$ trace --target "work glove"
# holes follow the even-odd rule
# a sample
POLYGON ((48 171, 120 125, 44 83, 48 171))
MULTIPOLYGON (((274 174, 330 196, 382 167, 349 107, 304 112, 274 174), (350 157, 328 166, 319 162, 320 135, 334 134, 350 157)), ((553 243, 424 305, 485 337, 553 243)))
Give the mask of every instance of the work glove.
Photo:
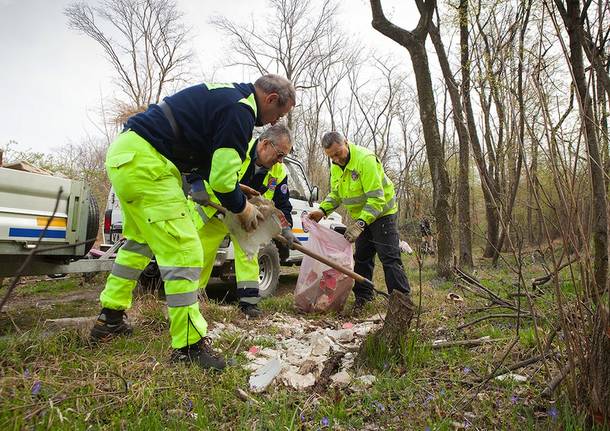
POLYGON ((312 220, 317 223, 318 222, 324 217, 327 215, 322 211, 323 210, 318 209, 308 213, 308 218, 312 220))
POLYGON ((257 207, 248 201, 246 201, 246 204, 242 212, 236 214, 237 218, 239 221, 243 229, 247 232, 251 232, 255 230, 258 226, 259 222, 263 220, 264 218, 262 214, 257 207))
POLYGON ((294 243, 301 244, 301 243, 292 231, 291 227, 284 227, 281 232, 282 236, 287 240, 287 246, 291 249, 294 243))
POLYGON ((350 243, 354 243, 363 231, 367 224, 362 220, 358 219, 347 228, 344 234, 345 239, 347 239, 350 243))
POLYGON ((259 196, 260 194, 258 191, 246 185, 240 183, 239 185, 240 189, 245 195, 247 199, 249 199, 255 196, 259 196))

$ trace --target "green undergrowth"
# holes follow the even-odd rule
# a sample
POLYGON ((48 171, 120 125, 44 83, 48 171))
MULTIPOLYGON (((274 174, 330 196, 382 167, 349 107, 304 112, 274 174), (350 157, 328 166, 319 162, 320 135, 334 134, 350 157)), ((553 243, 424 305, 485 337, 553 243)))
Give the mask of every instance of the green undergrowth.
MULTIPOLYGON (((264 394, 249 393, 246 351, 252 346, 275 348, 280 331, 273 325, 261 325, 243 318, 234 304, 211 299, 201 308, 212 329, 218 322, 234 324, 250 333, 224 333, 213 345, 225 354, 230 365, 222 374, 170 362, 170 341, 164 303, 152 295, 137 298, 130 313, 136 324, 133 336, 94 347, 87 342, 87 328, 51 330, 44 323, 47 318, 91 316, 98 311, 97 297, 62 302, 79 282, 32 282, 37 286, 24 286, 25 294, 14 299, 8 312, 0 314, 0 430, 43 429, 99 429, 152 430, 156 429, 229 430, 366 430, 549 429, 586 430, 586 422, 559 396, 554 400, 541 399, 540 393, 548 379, 539 363, 513 372, 527 377, 525 382, 490 380, 483 385, 477 382, 490 375, 513 339, 518 341, 497 371, 506 372, 505 366, 536 354, 536 333, 547 335, 552 318, 541 318, 536 329, 531 320, 522 320, 518 336, 514 319, 489 319, 459 331, 459 326, 495 310, 476 311, 486 303, 451 282, 437 280, 432 258, 427 257, 422 268, 421 309, 397 352, 366 338, 361 362, 350 373, 354 379, 347 388, 331 387, 317 395, 310 390, 292 390, 275 383, 264 394), (433 342, 480 338, 488 335, 492 341, 476 347, 434 348, 433 342), (42 300, 57 299, 49 308, 28 300, 33 294, 42 300), (375 379, 369 388, 357 382, 357 376, 373 375, 375 379), (464 301, 457 302, 446 299, 449 292, 458 293, 464 301), (250 394, 244 399, 237 394, 238 388, 250 394)), ((282 276, 279 294, 260 303, 266 317, 277 313, 319 321, 339 328, 346 322, 356 323, 386 310, 386 300, 380 297, 366 307, 363 317, 350 316, 351 297, 343 313, 320 315, 301 315, 292 306, 295 275, 282 276)), ((492 268, 483 264, 474 276, 504 299, 514 290, 515 277, 508 268, 492 268)), ((414 257, 405 260, 415 304, 420 303, 419 271, 414 257)), ((374 280, 377 287, 384 290, 383 274, 377 264, 374 280)), ((552 309, 541 295, 540 306, 543 311, 552 309)), ((531 267, 528 279, 539 274, 539 268, 531 267)))

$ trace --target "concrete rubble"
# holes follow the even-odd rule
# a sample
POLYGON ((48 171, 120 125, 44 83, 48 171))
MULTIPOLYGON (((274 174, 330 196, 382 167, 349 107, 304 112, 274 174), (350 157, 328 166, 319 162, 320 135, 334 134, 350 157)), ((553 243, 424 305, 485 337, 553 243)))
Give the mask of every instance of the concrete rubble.
POLYGON ((252 371, 249 383, 251 392, 262 392, 274 385, 281 385, 298 390, 308 389, 314 385, 327 360, 332 352, 344 352, 340 368, 331 378, 332 385, 342 387, 352 384, 367 387, 373 384, 374 376, 355 376, 353 370, 354 360, 363 338, 370 332, 377 329, 382 325, 384 316, 378 314, 365 321, 344 324, 338 323, 336 328, 330 327, 330 323, 324 321, 325 327, 318 326, 321 322, 317 322, 276 313, 263 321, 255 328, 248 330, 242 329, 232 324, 215 323, 214 328, 207 334, 212 338, 217 338, 222 334, 265 341, 267 345, 274 344, 274 348, 266 347, 250 346, 247 341, 240 347, 248 360, 246 368, 252 371), (262 335, 264 327, 273 328, 274 336, 262 335))

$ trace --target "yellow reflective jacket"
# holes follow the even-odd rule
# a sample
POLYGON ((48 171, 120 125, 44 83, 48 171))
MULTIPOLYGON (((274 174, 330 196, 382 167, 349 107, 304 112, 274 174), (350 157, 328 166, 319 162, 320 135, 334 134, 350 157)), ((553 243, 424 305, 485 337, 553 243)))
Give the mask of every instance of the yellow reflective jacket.
POLYGON ((393 184, 384 171, 382 165, 373 152, 349 142, 350 159, 345 167, 333 164, 331 168, 331 191, 320 205, 321 209, 328 215, 343 203, 350 215, 354 220, 361 219, 368 225, 380 217, 396 213, 395 193, 393 184))
MULTIPOLYGON (((283 164, 278 162, 271 167, 267 172, 263 181, 263 184, 267 185, 267 189, 262 195, 265 199, 272 200, 275 192, 275 186, 281 183, 286 178, 287 174, 286 170, 283 164)), ((238 182, 242 181, 244 175, 247 171, 252 161, 251 156, 253 145, 258 141, 254 137, 249 143, 246 158, 241 165, 238 175, 238 182)), ((217 210, 209 206, 201 206, 197 204, 194 204, 196 210, 204 223, 212 217, 213 217, 217 210)), ((208 182, 204 180, 204 185, 211 201, 220 204, 220 202, 208 182)))

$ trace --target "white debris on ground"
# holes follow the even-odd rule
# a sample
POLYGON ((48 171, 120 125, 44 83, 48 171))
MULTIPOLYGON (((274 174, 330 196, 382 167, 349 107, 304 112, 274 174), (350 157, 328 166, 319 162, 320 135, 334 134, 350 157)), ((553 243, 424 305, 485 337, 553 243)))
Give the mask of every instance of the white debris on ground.
POLYGON ((314 385, 332 351, 344 353, 339 371, 331 376, 332 385, 343 387, 353 383, 359 387, 367 387, 373 384, 374 376, 362 376, 355 378, 352 370, 356 354, 364 337, 370 332, 379 328, 385 316, 378 314, 366 320, 354 323, 343 323, 337 322, 338 328, 319 326, 319 322, 276 313, 263 321, 255 328, 246 330, 231 324, 215 323, 214 327, 207 335, 214 339, 223 334, 233 334, 254 339, 268 338, 276 344, 273 348, 243 345, 242 349, 246 350, 246 356, 249 361, 246 368, 252 371, 249 382, 251 392, 263 392, 273 383, 299 390, 305 389, 314 385), (274 336, 266 335, 265 327, 273 328, 274 336))

